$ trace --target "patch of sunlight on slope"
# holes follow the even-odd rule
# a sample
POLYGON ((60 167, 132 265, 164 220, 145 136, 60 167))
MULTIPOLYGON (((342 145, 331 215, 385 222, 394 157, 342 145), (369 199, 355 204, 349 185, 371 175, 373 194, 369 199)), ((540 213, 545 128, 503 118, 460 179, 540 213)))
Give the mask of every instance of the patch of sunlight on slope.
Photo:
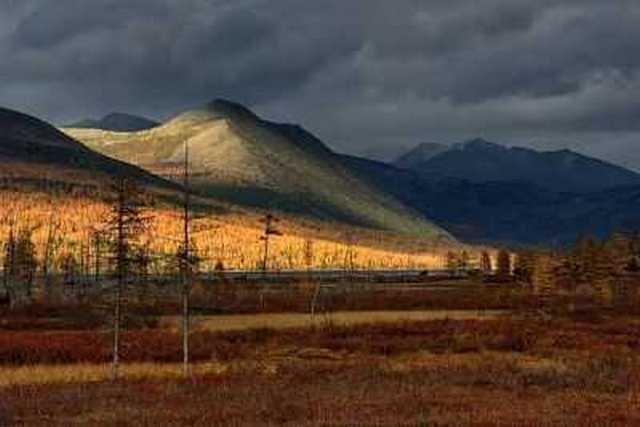
POLYGON ((81 129, 64 129, 67 133, 102 153, 161 174, 163 170, 182 161, 185 141, 189 143, 195 186, 210 196, 225 199, 233 203, 248 205, 257 208, 280 210, 296 214, 346 222, 357 225, 425 236, 451 238, 447 233, 412 211, 389 195, 373 188, 357 177, 327 148, 311 135, 296 127, 263 121, 247 110, 239 112, 214 103, 200 109, 184 113, 156 128, 138 132, 115 132, 81 129))

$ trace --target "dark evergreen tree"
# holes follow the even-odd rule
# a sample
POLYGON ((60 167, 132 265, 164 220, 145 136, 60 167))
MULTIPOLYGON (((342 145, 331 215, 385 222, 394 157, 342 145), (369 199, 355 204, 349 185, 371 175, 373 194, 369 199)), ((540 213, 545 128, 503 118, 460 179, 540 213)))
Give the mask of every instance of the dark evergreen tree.
POLYGON ((122 315, 123 294, 126 286, 134 275, 139 258, 136 250, 140 236, 147 226, 149 218, 144 215, 143 208, 148 202, 142 190, 135 181, 124 177, 116 177, 111 184, 111 207, 105 228, 107 236, 105 236, 110 248, 110 258, 112 262, 115 279, 113 309, 113 349, 112 374, 114 379, 118 377, 120 342, 120 334, 122 315))

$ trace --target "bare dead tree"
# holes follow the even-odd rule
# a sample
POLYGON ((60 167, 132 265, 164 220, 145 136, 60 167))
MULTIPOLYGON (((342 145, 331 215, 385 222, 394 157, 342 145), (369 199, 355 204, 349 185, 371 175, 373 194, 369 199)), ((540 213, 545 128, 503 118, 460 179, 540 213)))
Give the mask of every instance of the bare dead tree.
MULTIPOLYGON (((314 245, 312 239, 309 238, 304 241, 304 259, 307 270, 307 279, 310 285, 313 283, 312 270, 314 254, 314 245)), ((319 280, 317 280, 314 286, 312 298, 310 304, 310 313, 312 322, 314 321, 315 317, 316 308, 319 295, 321 288, 321 284, 319 280)))
POLYGON ((188 141, 185 141, 184 150, 183 177, 183 194, 182 219, 183 229, 182 242, 179 248, 177 256, 182 285, 182 342, 183 364, 183 375, 187 378, 190 374, 190 356, 189 352, 190 348, 189 338, 190 330, 190 296, 193 285, 193 274, 198 262, 192 242, 192 220, 190 194, 191 190, 190 185, 190 169, 189 148, 188 141))
POLYGON ((350 231, 345 234, 345 240, 346 246, 344 256, 343 267, 347 281, 350 282, 353 280, 353 276, 355 272, 356 266, 356 255, 354 247, 355 237, 350 231))
POLYGON ((283 234, 278 230, 276 229, 275 224, 280 220, 271 214, 268 214, 260 221, 264 223, 264 230, 260 240, 264 242, 263 251, 262 270, 265 275, 267 273, 268 267, 269 245, 271 236, 280 236, 283 234))
POLYGON ((43 252, 42 265, 42 271, 44 278, 44 295, 47 300, 49 298, 51 291, 51 271, 56 255, 63 243, 63 239, 60 233, 60 223, 57 221, 53 210, 52 210, 48 221, 46 238, 43 252))

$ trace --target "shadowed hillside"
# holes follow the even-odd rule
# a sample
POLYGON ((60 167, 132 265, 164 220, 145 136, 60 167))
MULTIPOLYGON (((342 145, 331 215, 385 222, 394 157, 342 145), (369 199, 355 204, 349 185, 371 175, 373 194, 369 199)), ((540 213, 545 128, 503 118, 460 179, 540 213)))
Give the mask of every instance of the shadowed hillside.
POLYGON ((519 181, 495 181, 478 183, 456 178, 429 178, 415 172, 382 163, 344 155, 342 160, 352 170, 372 185, 393 195, 407 205, 427 216, 461 240, 477 242, 494 242, 518 244, 566 245, 585 235, 591 235, 603 238, 616 231, 640 231, 640 186, 626 186, 585 194, 554 192, 529 182, 519 181))
POLYGON ((0 108, 0 176, 7 182, 13 181, 27 183, 36 183, 40 181, 69 183, 82 186, 101 184, 105 179, 118 175, 124 175, 137 180, 146 185, 150 185, 160 188, 177 188, 176 185, 155 176, 139 168, 108 157, 91 150, 47 123, 31 116, 10 110, 0 108))
POLYGON ((298 126, 274 123, 261 119, 243 106, 225 100, 217 100, 198 108, 181 114, 159 127, 141 132, 122 133, 82 129, 64 129, 68 134, 82 141, 92 148, 109 156, 138 165, 156 174, 171 175, 182 161, 185 143, 189 144, 195 186, 203 195, 212 196, 238 205, 279 211, 305 217, 341 222, 360 226, 448 239, 447 233, 423 219, 420 214, 405 206, 394 197, 372 186, 352 173, 340 158, 315 137, 298 126))
MULTIPOLYGON (((95 230, 103 226, 109 207, 103 198, 111 192, 106 186, 113 176, 126 176, 135 180, 153 195, 153 203, 147 207, 151 225, 145 236, 146 248, 156 254, 154 268, 161 269, 168 254, 176 254, 178 242, 173 236, 180 236, 182 224, 176 210, 176 202, 182 199, 181 186, 134 166, 98 153, 43 121, 21 113, 0 108, 0 235, 0 241, 6 242, 11 231, 29 229, 38 260, 48 259, 54 269, 61 269, 65 259, 87 266, 86 261, 93 247, 95 230), (57 240, 56 255, 44 255, 53 235, 57 240)), ((400 268, 410 266, 432 267, 440 264, 438 241, 428 236, 410 236, 368 228, 353 227, 346 222, 307 220, 295 215, 282 215, 278 227, 284 235, 273 239, 270 248, 269 266, 274 269, 336 268, 344 265, 346 254, 350 254, 354 264, 361 268, 400 268), (310 241, 313 248, 309 256, 304 255, 310 241)), ((217 265, 237 269, 254 269, 262 265, 263 213, 259 210, 239 207, 212 197, 192 197, 195 234, 193 240, 201 256, 202 268, 212 271, 217 265)), ((175 119, 171 129, 196 129, 207 121, 208 112, 193 112, 175 119)), ((174 156, 181 160, 183 145, 176 143, 167 163, 158 162, 165 171, 178 172, 174 156)), ((200 157, 205 152, 197 146, 198 138, 192 143, 194 163, 201 173, 206 165, 200 157)), ((301 143, 303 152, 332 154, 321 145, 301 143)), ((303 132, 295 127, 272 125, 286 135, 302 138, 303 132)), ((197 175, 197 181, 204 189, 206 175, 197 175)), ((246 188, 246 196, 253 194, 246 188)))

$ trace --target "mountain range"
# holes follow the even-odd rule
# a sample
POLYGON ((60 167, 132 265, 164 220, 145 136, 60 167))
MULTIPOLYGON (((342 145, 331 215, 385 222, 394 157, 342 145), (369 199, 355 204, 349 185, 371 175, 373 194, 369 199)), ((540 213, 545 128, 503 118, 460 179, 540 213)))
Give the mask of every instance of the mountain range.
POLYGON ((616 231, 631 231, 640 230, 640 186, 623 186, 586 194, 558 192, 545 189, 531 183, 519 181, 497 181, 478 183, 456 178, 427 179, 411 170, 397 168, 391 165, 355 157, 345 157, 345 161, 358 173, 382 191, 386 191, 411 208, 419 211, 463 241, 478 243, 521 245, 546 245, 561 246, 574 242, 583 236, 605 237, 616 231))
POLYGON ((449 146, 438 144, 422 144, 396 160, 393 164, 398 167, 412 170, 429 179, 455 178, 477 183, 516 181, 529 183, 551 191, 577 193, 589 193, 621 186, 640 185, 640 175, 622 167, 583 155, 569 150, 549 151, 542 152, 527 148, 509 147, 479 139, 449 146))
POLYGON ((390 164, 333 152, 321 141, 300 126, 265 120, 241 105, 225 100, 216 100, 184 112, 163 123, 148 129, 133 131, 75 128, 58 129, 34 117, 0 108, 0 156, 2 176, 25 181, 43 179, 84 184, 118 174, 132 176, 148 185, 172 191, 179 187, 180 174, 186 146, 189 152, 193 188, 200 197, 249 210, 281 212, 293 217, 399 233, 440 242, 469 242, 527 244, 566 244, 585 234, 604 236, 616 230, 640 229, 640 187, 637 174, 620 167, 568 151, 546 152, 509 148, 481 140, 452 145, 424 144, 390 164))
POLYGON ((65 128, 64 132, 100 153, 138 166, 155 174, 170 178, 175 177, 183 162, 185 146, 188 144, 193 187, 202 195, 243 207, 281 212, 302 217, 336 222, 371 228, 449 240, 449 234, 433 223, 421 213, 405 205, 392 196, 357 176, 341 161, 341 157, 308 132, 296 125, 275 123, 262 119, 241 105, 225 100, 216 100, 181 113, 156 128, 135 132, 113 132, 91 129, 65 128))

